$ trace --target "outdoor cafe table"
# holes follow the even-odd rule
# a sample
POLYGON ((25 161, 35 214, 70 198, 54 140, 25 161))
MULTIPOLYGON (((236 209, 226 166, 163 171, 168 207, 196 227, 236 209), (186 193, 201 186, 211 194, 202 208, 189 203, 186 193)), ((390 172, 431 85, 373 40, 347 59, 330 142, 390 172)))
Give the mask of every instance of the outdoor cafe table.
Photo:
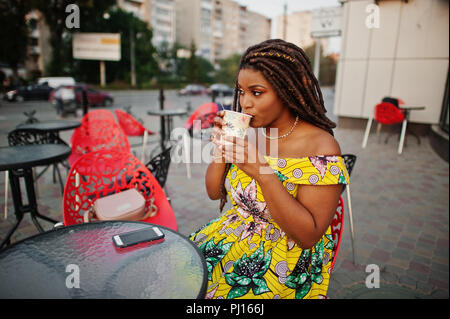
POLYGON ((95 299, 99 298, 142 299, 181 299, 204 298, 206 290, 207 278, 206 262, 198 247, 185 237, 174 231, 161 226, 142 222, 122 221, 105 221, 80 224, 57 228, 13 244, 0 253, 0 298, 59 298, 63 299, 76 298, 86 298, 95 299), (111 237, 115 235, 152 226, 158 226, 166 238, 153 243, 143 243, 125 248, 116 248, 111 237))
POLYGON ((32 168, 36 166, 47 165, 60 161, 66 158, 71 154, 71 148, 63 144, 34 144, 32 145, 26 145, 6 147, 0 147, 0 171, 9 171, 9 177, 15 212, 17 221, 0 244, 0 250, 7 243, 9 243, 10 238, 21 222, 25 213, 29 211, 33 222, 39 231, 43 233, 43 229, 37 220, 37 217, 56 224, 58 222, 46 216, 41 215, 38 211, 34 186, 34 181, 32 168), (27 204, 23 204, 20 182, 20 178, 24 178, 27 197, 27 204))
POLYGON ((401 154, 403 149, 403 145, 406 144, 407 133, 409 133, 415 136, 418 142, 419 145, 420 143, 420 139, 418 135, 416 134, 411 130, 407 126, 409 119, 411 110, 412 111, 423 110, 427 107, 423 106, 416 106, 400 105, 399 108, 403 111, 405 115, 405 119, 403 120, 402 129, 400 136, 400 140, 399 144, 398 153, 401 154))
MULTIPOLYGON (((411 111, 425 110, 427 108, 424 106, 414 106, 400 105, 399 108, 404 112, 406 121, 409 121, 411 111)), ((408 129, 408 132, 415 136, 418 142, 418 144, 420 144, 420 140, 419 136, 412 131, 413 130, 409 131, 408 129)), ((406 140, 406 135, 405 138, 406 140)))
POLYGON ((161 132, 160 130, 161 138, 161 148, 164 149, 166 142, 170 139, 170 135, 173 128, 173 116, 182 116, 187 114, 187 110, 182 109, 178 109, 170 110, 161 109, 159 110, 151 110, 146 113, 149 115, 156 116, 160 116, 161 124, 161 132))

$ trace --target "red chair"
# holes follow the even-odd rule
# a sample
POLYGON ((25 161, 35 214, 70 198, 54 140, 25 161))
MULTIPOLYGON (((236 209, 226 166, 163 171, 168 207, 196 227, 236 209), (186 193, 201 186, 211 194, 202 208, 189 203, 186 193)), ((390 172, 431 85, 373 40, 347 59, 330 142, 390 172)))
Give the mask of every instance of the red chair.
POLYGON ((161 225, 177 231, 177 224, 175 215, 161 187, 158 182, 148 169, 136 158, 130 153, 122 152, 114 150, 101 150, 91 152, 84 155, 77 160, 71 168, 66 181, 63 199, 63 220, 65 226, 74 224, 83 223, 83 216, 98 198, 132 188, 136 188, 143 195, 146 200, 146 210, 150 207, 152 198, 154 198, 154 204, 158 207, 158 211, 156 215, 142 221, 146 222, 161 225))
POLYGON ((402 123, 402 127, 400 136, 400 140, 398 150, 399 155, 402 153, 403 145, 406 129, 406 119, 404 114, 401 109, 400 109, 393 104, 388 102, 381 102, 375 106, 374 113, 374 117, 369 118, 367 124, 366 129, 363 140, 362 149, 366 147, 369 134, 373 118, 378 123, 377 130, 377 136, 379 135, 381 128, 381 124, 389 125, 398 124, 402 123))
POLYGON ((375 112, 374 116, 376 121, 379 123, 388 125, 401 123, 404 119, 405 117, 403 112, 397 107, 393 104, 387 102, 383 102, 378 104, 377 104, 375 108, 375 112))
POLYGON ((331 223, 331 228, 334 245, 332 254, 331 259, 331 264, 329 272, 331 274, 333 270, 336 261, 340 246, 342 237, 344 217, 344 206, 342 197, 340 197, 338 205, 335 214, 331 223))
POLYGON ((145 148, 147 141, 147 136, 156 134, 154 132, 147 129, 137 120, 130 114, 126 112, 119 109, 115 109, 114 111, 118 120, 118 122, 124 132, 128 136, 133 136, 131 137, 142 136, 143 138, 141 161, 145 163, 145 148))
POLYGON ((213 102, 209 102, 201 105, 194 111, 184 125, 184 128, 191 131, 193 129, 194 121, 200 119, 201 117, 202 121, 202 129, 212 126, 213 120, 215 116, 210 116, 208 115, 215 114, 218 112, 219 108, 217 104, 213 102), (202 120, 206 120, 205 124, 204 121, 202 120))
POLYGON ((114 121, 115 123, 115 118, 112 112, 108 110, 104 109, 96 109, 90 111, 84 115, 81 122, 83 123, 89 121, 114 121))
MULTIPOLYGON (((114 117, 113 113, 108 110, 102 109, 98 109, 90 111, 84 115, 81 121, 81 126, 79 127, 88 126, 94 126, 98 123, 113 123, 117 124, 114 117)), ((72 145, 73 144, 74 136, 74 134, 73 134, 70 141, 72 145)))
POLYGON ((72 137, 72 153, 69 157, 69 163, 71 167, 83 154, 102 149, 114 149, 126 152, 130 152, 130 148, 128 140, 120 126, 115 121, 113 122, 109 120, 95 120, 97 121, 89 120, 75 130, 72 137))

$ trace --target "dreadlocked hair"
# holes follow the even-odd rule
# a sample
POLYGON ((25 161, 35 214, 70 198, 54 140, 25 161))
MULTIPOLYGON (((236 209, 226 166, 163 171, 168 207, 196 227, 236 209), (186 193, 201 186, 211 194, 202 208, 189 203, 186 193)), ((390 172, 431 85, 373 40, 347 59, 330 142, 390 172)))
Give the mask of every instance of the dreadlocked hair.
MULTIPOLYGON (((272 86, 283 104, 289 108, 293 114, 297 116, 302 120, 318 127, 333 135, 333 129, 337 126, 325 115, 326 111, 321 90, 318 81, 313 73, 310 60, 302 49, 295 45, 280 39, 271 39, 250 47, 246 51, 241 58, 239 69, 252 69, 261 72, 264 77, 272 86)), ((227 200, 227 194, 225 186, 225 179, 232 164, 227 164, 225 170, 222 182, 220 208, 221 212, 227 200)), ((240 112, 237 78, 236 79, 233 104, 233 110, 240 112)))

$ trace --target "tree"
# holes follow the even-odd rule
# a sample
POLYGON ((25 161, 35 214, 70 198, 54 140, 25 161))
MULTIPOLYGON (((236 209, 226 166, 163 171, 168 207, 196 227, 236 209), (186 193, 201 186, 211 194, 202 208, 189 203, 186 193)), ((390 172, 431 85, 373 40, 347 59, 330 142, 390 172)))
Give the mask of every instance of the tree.
MULTIPOLYGON (((321 46, 320 55, 320 61, 319 76, 318 80, 321 85, 325 85, 332 86, 335 84, 336 70, 336 61, 330 56, 323 56, 323 49, 321 46)), ((305 49, 305 52, 309 59, 310 59, 312 68, 314 68, 315 52, 315 43, 305 49)))
POLYGON ((215 79, 216 82, 225 83, 234 87, 234 85, 238 71, 240 62, 241 56, 240 54, 234 54, 229 57, 219 61, 219 70, 216 72, 215 79))
POLYGON ((156 49, 156 56, 158 65, 158 69, 156 78, 159 86, 171 85, 179 79, 176 75, 179 75, 179 68, 180 62, 177 56, 177 50, 180 46, 176 43, 171 47, 168 41, 163 41, 156 49))
MULTIPOLYGON (((147 24, 136 17, 131 13, 125 11, 119 8, 116 8, 107 12, 109 16, 106 20, 102 15, 92 20, 90 24, 86 24, 82 32, 96 32, 117 33, 121 34, 121 61, 105 61, 106 77, 106 82, 123 82, 130 83, 131 74, 130 71, 130 37, 134 34, 135 47, 136 82, 138 86, 151 80, 158 73, 158 66, 155 59, 156 51, 152 44, 152 33, 147 24)), ((65 49, 69 56, 69 65, 72 69, 72 73, 79 81, 99 83, 99 61, 79 60, 73 59, 71 55, 72 49, 71 36, 69 36, 65 49)))
POLYGON ((190 52, 190 56, 187 60, 186 67, 186 78, 189 83, 198 83, 199 79, 198 59, 197 58, 196 53, 197 49, 195 44, 194 41, 191 41, 190 52))
POLYGON ((28 31, 28 27, 26 23, 25 15, 29 12, 30 8, 29 2, 25 0, 9 0, 7 1, 0 1, 0 43, 3 43, 0 47, 0 60, 9 64, 13 72, 13 80, 16 84, 18 81, 18 70, 19 64, 23 63, 27 56, 28 31))

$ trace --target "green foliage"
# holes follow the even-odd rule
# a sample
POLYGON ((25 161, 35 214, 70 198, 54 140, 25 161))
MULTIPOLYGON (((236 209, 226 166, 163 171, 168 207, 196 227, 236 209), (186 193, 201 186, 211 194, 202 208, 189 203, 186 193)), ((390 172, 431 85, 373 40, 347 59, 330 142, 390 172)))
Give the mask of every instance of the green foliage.
POLYGON ((52 50, 51 57, 51 61, 46 67, 46 74, 54 76, 70 74, 71 68, 68 63, 70 64, 67 44, 68 40, 63 37, 65 32, 88 32, 102 17, 104 12, 117 2, 114 0, 55 0, 51 1, 33 0, 28 1, 34 9, 38 9, 42 13, 49 28, 50 35, 49 42, 52 50), (80 20, 80 29, 67 29, 65 25, 67 13, 65 11, 66 7, 71 4, 75 4, 79 6, 80 20))
POLYGON ((219 61, 219 69, 215 75, 215 82, 225 83, 233 87, 235 82, 239 67, 241 56, 240 54, 235 54, 219 61))
POLYGON ((214 82, 214 67, 209 61, 202 57, 195 55, 196 47, 192 42, 190 49, 190 55, 188 58, 182 57, 178 57, 177 53, 179 49, 185 49, 176 42, 172 47, 167 43, 162 43, 157 50, 157 59, 160 67, 157 79, 159 86, 166 87, 181 87, 188 83, 199 83, 208 85, 214 82))
MULTIPOLYGON (((329 56, 323 56, 323 50, 322 46, 320 52, 320 56, 319 81, 320 85, 327 86, 334 86, 335 82, 336 74, 336 61, 329 56)), ((312 68, 314 68, 315 52, 315 43, 313 45, 304 49, 305 52, 309 59, 310 59, 312 68)))
POLYGON ((190 57, 187 59, 186 64, 186 77, 188 82, 191 83, 198 83, 199 79, 199 75, 198 60, 196 56, 196 53, 197 49, 195 44, 192 40, 190 48, 190 57))
MULTIPOLYGON (((86 24, 83 32, 96 32, 117 33, 121 34, 121 61, 105 61, 106 77, 106 82, 121 82, 130 83, 131 73, 130 63, 131 59, 130 44, 132 35, 134 35, 135 49, 135 59, 136 81, 138 85, 149 81, 158 73, 158 67, 154 56, 156 51, 151 42, 152 37, 152 33, 147 24, 134 16, 133 14, 117 8, 108 12, 110 18, 106 19, 102 16, 99 17, 90 24, 86 24)), ((72 59, 70 65, 73 65, 72 73, 79 81, 99 83, 99 61, 79 60, 72 59)), ((66 47, 71 49, 71 42, 66 47)))

